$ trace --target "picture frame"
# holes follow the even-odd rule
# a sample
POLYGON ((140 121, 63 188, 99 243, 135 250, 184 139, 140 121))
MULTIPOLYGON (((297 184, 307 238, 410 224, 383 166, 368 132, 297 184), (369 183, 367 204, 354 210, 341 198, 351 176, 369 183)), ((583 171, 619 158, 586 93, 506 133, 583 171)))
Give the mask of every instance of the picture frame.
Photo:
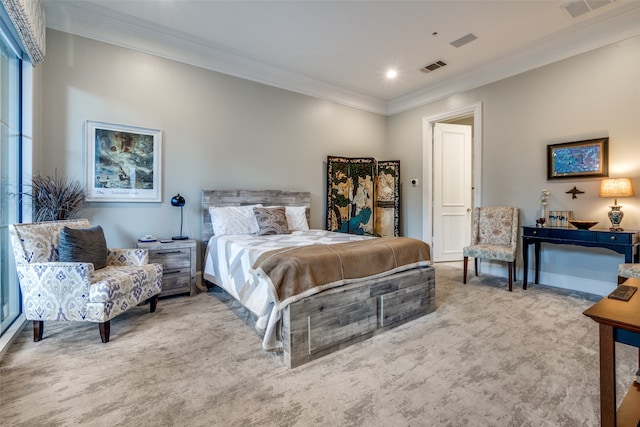
POLYGON ((85 126, 86 188, 85 200, 89 202, 162 202, 162 130, 93 121, 86 121, 85 126))
POLYGON ((547 145, 547 180, 573 178, 583 178, 608 177, 608 147, 609 137, 547 145))

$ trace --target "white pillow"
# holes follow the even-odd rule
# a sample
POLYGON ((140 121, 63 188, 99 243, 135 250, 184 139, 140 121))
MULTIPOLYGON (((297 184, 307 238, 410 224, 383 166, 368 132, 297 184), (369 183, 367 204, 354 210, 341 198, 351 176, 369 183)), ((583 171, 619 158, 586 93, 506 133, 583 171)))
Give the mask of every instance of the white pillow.
POLYGON ((212 223, 213 232, 216 236, 233 235, 254 234, 259 231, 259 227, 253 211, 253 207, 262 207, 262 204, 255 205, 220 207, 210 207, 209 211, 212 223))
POLYGON ((285 212, 288 225, 290 231, 309 231, 309 226, 306 214, 306 206, 285 206, 285 212))

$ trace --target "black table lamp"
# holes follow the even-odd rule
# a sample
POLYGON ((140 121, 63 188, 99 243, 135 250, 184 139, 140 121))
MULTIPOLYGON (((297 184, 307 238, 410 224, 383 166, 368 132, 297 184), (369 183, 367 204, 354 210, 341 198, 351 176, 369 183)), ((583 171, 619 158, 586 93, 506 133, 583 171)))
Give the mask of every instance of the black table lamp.
POLYGON ((180 214, 181 218, 180 223, 180 234, 181 235, 172 237, 172 240, 185 240, 189 238, 187 236, 183 236, 182 232, 183 224, 183 206, 184 206, 186 202, 184 198, 178 193, 176 196, 172 197, 171 201, 171 205, 176 207, 180 207, 180 214))

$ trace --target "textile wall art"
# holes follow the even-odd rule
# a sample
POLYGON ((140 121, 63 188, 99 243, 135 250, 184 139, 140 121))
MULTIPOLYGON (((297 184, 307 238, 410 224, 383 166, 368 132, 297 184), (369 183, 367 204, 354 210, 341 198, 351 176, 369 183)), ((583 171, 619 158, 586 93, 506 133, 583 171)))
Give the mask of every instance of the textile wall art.
POLYGON ((327 156, 327 211, 326 226, 327 230, 353 234, 376 236, 399 236, 400 161, 377 161, 373 158, 352 158, 333 156, 327 156))

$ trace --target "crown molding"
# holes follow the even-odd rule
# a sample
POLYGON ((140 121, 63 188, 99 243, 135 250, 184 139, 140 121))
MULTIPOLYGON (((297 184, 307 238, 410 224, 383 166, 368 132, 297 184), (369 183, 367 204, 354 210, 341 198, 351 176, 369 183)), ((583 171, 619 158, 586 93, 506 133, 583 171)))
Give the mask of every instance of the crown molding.
POLYGON ((588 25, 589 21, 531 45, 483 67, 473 69, 447 80, 390 100, 380 98, 287 69, 257 58, 251 57, 218 44, 117 12, 89 2, 59 0, 47 3, 46 24, 48 28, 127 48, 286 90, 382 115, 391 115, 435 101, 457 93, 472 89, 600 47, 640 35, 640 2, 630 2, 615 9, 606 20, 593 25, 588 25))
POLYGON ((391 115, 439 100, 451 95, 459 93, 485 85, 592 50, 640 35, 640 2, 633 2, 621 7, 610 18, 592 26, 586 24, 538 41, 527 48, 520 50, 482 67, 464 73, 440 83, 425 87, 411 93, 390 100, 387 105, 387 115, 391 115))
POLYGON ((234 51, 224 46, 140 19, 131 17, 101 6, 77 1, 58 1, 47 3, 46 23, 48 28, 127 48, 252 81, 379 114, 386 114, 386 100, 334 84, 281 67, 234 51))

